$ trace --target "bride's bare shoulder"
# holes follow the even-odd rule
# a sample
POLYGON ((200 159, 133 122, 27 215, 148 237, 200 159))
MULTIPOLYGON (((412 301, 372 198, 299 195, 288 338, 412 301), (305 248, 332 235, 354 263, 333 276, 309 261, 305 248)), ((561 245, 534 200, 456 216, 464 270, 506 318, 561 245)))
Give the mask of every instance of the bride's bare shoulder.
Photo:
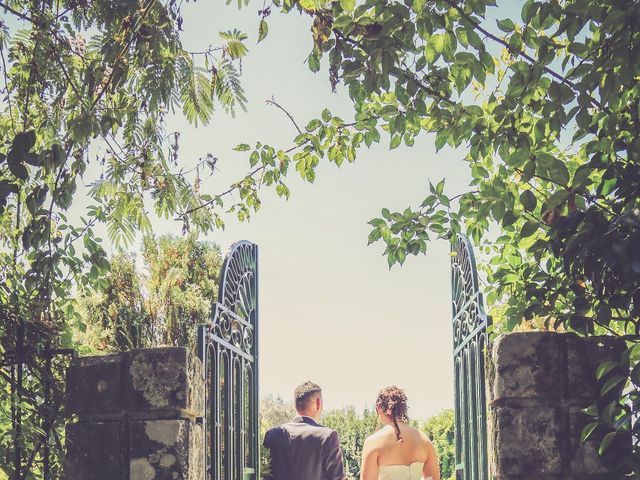
POLYGON ((382 445, 386 441, 390 431, 389 427, 384 427, 377 431, 366 438, 365 442, 372 446, 382 445))
POLYGON ((419 430, 421 441, 425 444, 429 446, 432 446, 432 442, 428 435, 422 431, 419 430))

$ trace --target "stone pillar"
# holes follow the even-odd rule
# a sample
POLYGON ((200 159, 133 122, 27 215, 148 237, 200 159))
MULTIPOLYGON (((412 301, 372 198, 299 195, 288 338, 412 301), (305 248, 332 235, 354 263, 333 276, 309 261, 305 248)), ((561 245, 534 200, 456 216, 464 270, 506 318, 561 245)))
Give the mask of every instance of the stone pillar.
POLYGON ((525 332, 501 335, 490 346, 487 364, 487 385, 490 477, 499 480, 620 480, 631 455, 631 444, 614 443, 602 458, 598 454, 599 439, 592 439, 583 444, 580 439, 582 429, 590 420, 581 410, 597 401, 600 387, 595 375, 596 367, 605 360, 619 360, 626 346, 621 339, 610 337, 596 337, 582 338, 574 335, 542 332, 525 332))
POLYGON ((201 362, 188 355, 186 348, 179 347, 134 350, 113 355, 77 358, 67 370, 67 410, 76 416, 76 422, 68 424, 66 433, 67 445, 66 480, 201 480, 205 478, 203 449, 204 438, 202 428, 195 420, 203 415, 204 390, 201 362))

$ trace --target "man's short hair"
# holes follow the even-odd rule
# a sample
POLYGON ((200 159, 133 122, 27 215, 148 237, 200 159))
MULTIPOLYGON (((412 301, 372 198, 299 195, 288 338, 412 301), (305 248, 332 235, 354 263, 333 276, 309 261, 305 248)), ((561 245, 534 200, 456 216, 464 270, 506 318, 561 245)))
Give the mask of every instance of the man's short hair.
POLYGON ((304 410, 307 406, 309 402, 314 396, 317 393, 321 393, 321 388, 317 384, 307 381, 297 386, 294 392, 295 405, 297 410, 304 410))

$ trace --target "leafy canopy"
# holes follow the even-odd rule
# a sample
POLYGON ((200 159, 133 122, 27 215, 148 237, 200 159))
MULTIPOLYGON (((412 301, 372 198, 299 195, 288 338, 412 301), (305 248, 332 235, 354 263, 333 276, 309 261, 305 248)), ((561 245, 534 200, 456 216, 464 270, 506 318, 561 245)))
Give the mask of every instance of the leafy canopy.
POLYGON ((285 178, 291 168, 312 183, 318 163, 325 158, 337 165, 355 160, 359 149, 387 139, 391 149, 413 145, 417 135, 432 134, 437 149, 455 148, 468 164, 472 179, 466 192, 446 192, 445 180, 430 182, 423 203, 395 212, 383 208, 380 217, 372 220, 369 242, 383 242, 389 266, 405 263, 407 256, 426 252, 429 240, 465 233, 480 247, 487 261, 481 265, 487 276, 486 297, 491 307, 502 306, 507 330, 526 320, 540 318, 548 328, 572 331, 583 335, 606 334, 624 336, 629 347, 616 369, 610 366, 599 373, 603 400, 587 411, 594 419, 585 432, 601 439, 601 452, 615 440, 630 442, 630 436, 640 437, 640 422, 632 426, 632 411, 640 406, 640 88, 640 4, 631 1, 551 0, 523 2, 520 18, 503 18, 494 0, 373 0, 355 1, 275 0, 273 5, 285 13, 300 11, 312 16, 312 47, 307 63, 312 72, 320 71, 323 60, 328 64, 330 84, 345 86, 353 103, 354 119, 345 121, 326 110, 299 130, 293 146, 282 150, 268 145, 238 145, 237 150, 248 152, 252 170, 243 181, 245 206, 259 205, 258 188, 272 185, 280 196, 289 196, 285 178))
MULTIPOLYGON (((164 218, 197 207, 203 200, 199 191, 200 177, 215 168, 215 160, 209 155, 188 171, 178 164, 179 134, 166 131, 166 117, 173 112, 182 113, 193 125, 208 123, 216 108, 231 113, 245 108, 246 99, 240 84, 240 62, 247 52, 246 35, 236 29, 220 33, 213 46, 202 52, 189 52, 182 48, 180 2, 153 0, 75 0, 43 1, 2 0, 0 26, 0 232, 0 352, 4 358, 0 374, 0 410, 12 413, 0 419, 0 457, 15 460, 2 467, 11 478, 42 478, 45 461, 42 455, 45 445, 53 452, 48 475, 57 479, 61 473, 60 454, 63 440, 59 414, 63 398, 63 361, 48 362, 48 349, 73 346, 73 329, 80 320, 76 299, 82 291, 109 287, 105 277, 110 265, 101 242, 93 228, 105 223, 111 240, 119 245, 130 243, 138 232, 150 233, 149 211, 164 218), (90 186, 89 200, 81 193, 88 165, 101 174, 90 186), (4 359, 17 360, 18 367, 6 366, 4 359), (10 423, 19 420, 22 427, 10 423)), ((220 219, 203 209, 183 216, 184 228, 210 229, 220 224, 220 219)))

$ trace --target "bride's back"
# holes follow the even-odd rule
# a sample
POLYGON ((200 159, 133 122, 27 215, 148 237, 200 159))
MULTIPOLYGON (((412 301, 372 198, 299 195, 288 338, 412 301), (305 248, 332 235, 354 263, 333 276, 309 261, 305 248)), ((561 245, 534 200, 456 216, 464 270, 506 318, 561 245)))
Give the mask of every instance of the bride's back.
POLYGON ((401 441, 399 441, 393 427, 391 426, 386 426, 374 435, 372 439, 375 443, 378 449, 378 463, 379 467, 391 465, 408 465, 418 462, 422 463, 426 462, 429 456, 429 441, 425 434, 414 428, 404 423, 398 423, 401 441))

